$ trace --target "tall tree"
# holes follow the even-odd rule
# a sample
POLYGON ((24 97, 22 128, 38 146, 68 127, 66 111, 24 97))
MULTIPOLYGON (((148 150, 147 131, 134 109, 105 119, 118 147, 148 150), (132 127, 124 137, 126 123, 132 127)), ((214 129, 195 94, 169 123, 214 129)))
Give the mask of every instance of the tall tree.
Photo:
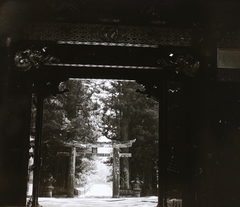
MULTIPOLYGON (((133 156, 131 163, 135 166, 135 173, 133 169, 133 174, 140 173, 143 177, 145 172, 142 172, 143 164, 136 165, 136 163, 143 163, 149 170, 149 158, 151 161, 151 165, 155 165, 153 162, 157 160, 157 144, 156 144, 158 137, 158 103, 152 99, 145 96, 145 95, 135 92, 138 90, 143 91, 144 87, 132 81, 109 81, 108 84, 104 83, 101 85, 103 90, 107 91, 106 95, 102 97, 103 105, 102 130, 103 134, 110 139, 126 141, 132 139, 137 139, 136 143, 131 149, 133 156)), ((121 189, 130 189, 130 179, 129 158, 121 158, 121 189)), ((129 152, 128 148, 123 148, 120 152, 129 152)))
MULTIPOLYGON (((46 98, 44 102, 43 127, 43 132, 42 153, 43 161, 41 177, 42 177, 42 183, 47 173, 54 173, 55 178, 59 178, 56 183, 64 187, 66 178, 66 173, 67 164, 64 165, 59 159, 67 161, 64 157, 57 156, 57 152, 64 151, 68 152, 68 148, 63 146, 66 143, 76 142, 87 143, 96 141, 98 135, 96 132, 93 115, 96 108, 96 104, 92 102, 91 98, 92 94, 92 91, 88 90, 88 86, 84 80, 69 79, 69 81, 63 82, 59 85, 60 90, 67 89, 69 90, 69 92, 46 98)), ((84 176, 81 177, 80 172, 85 172, 84 167, 88 168, 88 164, 81 167, 76 166, 76 174, 80 180, 84 180, 84 176)), ((84 163, 79 160, 78 164, 84 163)))

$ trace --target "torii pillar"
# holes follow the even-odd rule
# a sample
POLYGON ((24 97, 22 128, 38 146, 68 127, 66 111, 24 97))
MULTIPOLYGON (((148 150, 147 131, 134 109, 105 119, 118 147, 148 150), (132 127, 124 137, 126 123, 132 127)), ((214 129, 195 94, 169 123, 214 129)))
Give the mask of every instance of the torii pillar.
POLYGON ((113 151, 113 198, 119 198, 120 194, 120 165, 119 152, 119 148, 115 148, 114 146, 113 151))
POLYGON ((76 147, 74 146, 73 145, 70 149, 70 153, 69 170, 68 176, 67 189, 67 197, 72 197, 70 198, 74 197, 74 193, 75 179, 75 171, 76 155, 76 147))
MULTIPOLYGON (((119 148, 127 148, 132 146, 132 144, 137 140, 135 139, 136 140, 120 141, 113 141, 111 144, 107 143, 93 143, 89 144, 81 143, 73 143, 75 144, 68 143, 64 143, 64 145, 70 147, 70 154, 66 153, 57 153, 59 154, 63 154, 69 156, 70 156, 69 169, 67 187, 67 196, 70 197, 74 197, 75 176, 75 170, 76 156, 80 155, 76 151, 76 147, 85 147, 89 146, 90 147, 97 146, 101 147, 102 146, 108 146, 113 148, 113 198, 118 198, 120 195, 120 157, 130 157, 132 153, 119 153, 119 148)), ((100 155, 102 153, 96 153, 96 155, 100 155)), ((91 153, 86 153, 89 154, 93 154, 91 153)))
POLYGON ((137 140, 135 139, 136 140, 120 141, 113 141, 112 145, 113 147, 113 198, 118 198, 120 195, 120 157, 131 157, 131 153, 119 153, 119 148, 128 148, 132 146, 132 142, 133 143, 137 140))

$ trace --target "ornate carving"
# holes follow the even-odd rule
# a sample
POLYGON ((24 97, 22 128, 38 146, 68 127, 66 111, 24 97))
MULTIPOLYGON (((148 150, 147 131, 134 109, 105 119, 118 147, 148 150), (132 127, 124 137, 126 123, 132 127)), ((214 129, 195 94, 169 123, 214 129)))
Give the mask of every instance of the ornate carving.
MULTIPOLYGON (((25 32, 25 39, 28 40, 56 41, 65 41, 78 42, 92 44, 108 43, 123 44, 131 44, 137 47, 141 47, 143 45, 156 46, 160 45, 183 46, 192 46, 192 30, 186 29, 169 28, 155 27, 131 26, 125 26, 119 25, 117 28, 110 25, 105 25, 105 26, 98 24, 85 24, 63 23, 45 23, 30 26, 25 32)), ((111 46, 117 46, 115 45, 108 45, 111 46)))
POLYGON ((158 34, 156 30, 154 29, 150 30, 147 30, 144 35, 144 37, 147 43, 151 43, 156 42, 157 38, 158 38, 158 34))
POLYGON ((19 68, 19 69, 23 71, 27 71, 31 69, 33 67, 38 68, 41 64, 48 63, 56 63, 60 61, 56 58, 45 54, 46 50, 46 48, 43 48, 42 51, 32 50, 29 49, 24 51, 18 51, 15 56, 14 59, 15 66, 19 68))
POLYGON ((113 26, 111 26, 105 25, 107 26, 103 26, 100 30, 100 33, 99 34, 102 40, 106 41, 107 42, 115 42, 117 40, 119 33, 119 32, 117 28, 113 26))
POLYGON ((14 59, 15 65, 19 68, 20 68, 24 71, 30 70, 32 66, 38 67, 39 66, 38 59, 41 59, 41 53, 38 51, 32 51, 29 49, 30 50, 21 51, 17 52, 14 59))
POLYGON ((169 53, 167 57, 162 58, 158 60, 158 64, 162 67, 168 69, 166 68, 170 68, 174 70, 176 75, 177 74, 180 73, 184 73, 185 75, 193 77, 197 72, 198 71, 200 62, 190 54, 183 54, 177 52, 173 53, 169 53))

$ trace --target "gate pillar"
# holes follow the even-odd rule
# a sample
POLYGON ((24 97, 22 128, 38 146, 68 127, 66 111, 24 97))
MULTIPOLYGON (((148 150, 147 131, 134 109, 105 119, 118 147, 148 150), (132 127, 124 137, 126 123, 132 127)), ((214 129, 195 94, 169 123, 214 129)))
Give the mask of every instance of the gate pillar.
POLYGON ((0 199, 0 206, 26 206, 27 177, 28 171, 29 146, 30 128, 31 100, 31 83, 30 78, 20 72, 12 66, 11 47, 11 39, 8 37, 5 45, 0 45, 1 58, 0 63, 0 137, 0 199))

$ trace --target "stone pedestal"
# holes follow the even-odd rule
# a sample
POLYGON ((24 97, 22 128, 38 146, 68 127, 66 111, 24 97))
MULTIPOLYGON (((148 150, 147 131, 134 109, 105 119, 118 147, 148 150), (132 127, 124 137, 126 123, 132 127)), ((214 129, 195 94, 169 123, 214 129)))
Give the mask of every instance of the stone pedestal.
POLYGON ((141 188, 140 187, 138 188, 133 188, 133 196, 136 197, 140 197, 141 192, 141 188))
POLYGON ((45 186, 43 190, 43 196, 46 197, 52 197, 52 192, 54 188, 53 186, 45 186))

